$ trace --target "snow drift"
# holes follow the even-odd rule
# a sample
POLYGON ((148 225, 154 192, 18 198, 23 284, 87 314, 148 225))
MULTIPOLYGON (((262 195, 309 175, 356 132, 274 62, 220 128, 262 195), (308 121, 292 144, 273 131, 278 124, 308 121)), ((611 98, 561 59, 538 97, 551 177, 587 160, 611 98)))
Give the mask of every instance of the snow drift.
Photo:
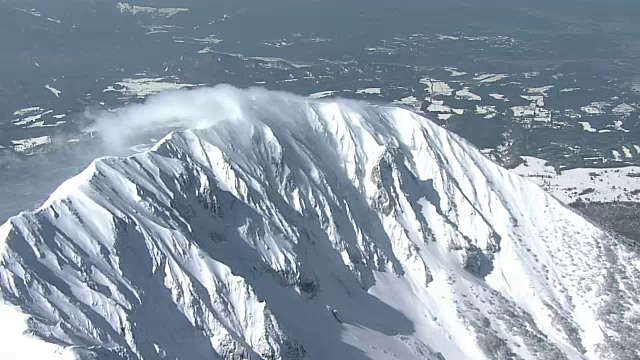
POLYGON ((495 165, 465 141, 406 109, 345 101, 324 102, 259 89, 241 90, 227 86, 166 94, 98 121, 94 130, 114 138, 124 131, 175 121, 192 129, 171 133, 149 151, 125 158, 102 158, 62 185, 38 211, 21 213, 0 227, 0 320, 3 330, 0 342, 1 358, 164 359, 630 359, 639 357, 640 319, 640 262, 638 255, 558 202, 535 185, 495 165))

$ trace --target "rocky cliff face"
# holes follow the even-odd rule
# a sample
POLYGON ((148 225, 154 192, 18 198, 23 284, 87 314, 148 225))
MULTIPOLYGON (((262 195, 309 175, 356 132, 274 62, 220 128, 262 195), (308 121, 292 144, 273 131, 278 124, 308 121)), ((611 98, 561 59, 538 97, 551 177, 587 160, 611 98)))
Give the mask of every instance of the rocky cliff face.
POLYGON ((174 94, 187 103, 197 95, 194 107, 208 99, 217 105, 215 120, 199 128, 172 133, 147 152, 126 158, 102 158, 60 187, 38 211, 19 214, 1 227, 0 320, 12 324, 1 344, 5 352, 87 359, 308 359, 345 358, 356 359, 483 359, 630 359, 640 356, 640 349, 633 339, 640 338, 640 259, 633 252, 529 182, 492 163, 468 143, 405 109, 343 101, 321 102, 266 91, 219 88, 174 94))

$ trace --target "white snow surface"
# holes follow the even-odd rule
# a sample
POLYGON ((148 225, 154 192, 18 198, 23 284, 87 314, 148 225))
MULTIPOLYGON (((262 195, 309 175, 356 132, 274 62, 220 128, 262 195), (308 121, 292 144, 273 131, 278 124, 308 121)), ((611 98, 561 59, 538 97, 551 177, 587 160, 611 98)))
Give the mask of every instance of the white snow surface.
POLYGON ((493 83, 509 77, 508 75, 504 74, 481 74, 473 78, 476 80, 480 82, 481 83, 493 83))
POLYGON ((445 67, 444 69, 449 72, 451 77, 458 77, 466 75, 467 73, 463 71, 459 71, 458 68, 452 67, 445 67))
POLYGON ((422 113, 421 109, 423 102, 414 96, 410 96, 402 98, 399 100, 394 100, 393 103, 398 105, 402 105, 409 106, 415 111, 419 113, 422 113))
POLYGON ((527 91, 528 93, 533 94, 537 94, 546 97, 548 96, 547 92, 553 88, 555 87, 553 85, 549 85, 547 86, 532 88, 528 88, 527 91))
POLYGON ((605 108, 610 105, 610 104, 603 102, 593 102, 589 105, 588 105, 581 107, 581 110, 589 115, 598 115, 605 114, 605 108))
POLYGON ((452 111, 452 109, 448 106, 440 104, 435 103, 431 103, 427 108, 427 111, 431 112, 435 112, 448 113, 452 111))
POLYGON ((482 99, 481 97, 473 93, 468 89, 470 88, 464 88, 464 89, 456 91, 456 98, 458 99, 474 101, 481 101, 482 99))
POLYGON ((44 111, 41 107, 35 106, 34 107, 30 107, 22 109, 16 110, 14 113, 14 115, 19 116, 23 116, 31 114, 39 113, 43 111, 44 111))
POLYGON ((420 83, 426 85, 426 92, 430 95, 435 96, 439 95, 446 96, 451 96, 453 93, 453 89, 445 82, 437 80, 427 77, 426 77, 419 80, 420 83))
POLYGON ((48 84, 47 83, 44 87, 51 92, 57 97, 60 97, 60 94, 63 92, 59 90, 48 84))
POLYGON ((359 89, 355 92, 358 94, 362 94, 379 95, 381 94, 381 88, 377 88, 371 87, 373 88, 369 88, 359 89))
POLYGON ((589 122, 588 121, 585 121, 581 122, 577 122, 582 126, 585 131, 594 133, 597 132, 597 129, 593 128, 589 122))
POLYGON ((77 359, 71 349, 66 349, 40 340, 40 339, 24 334, 29 330, 27 321, 29 317, 10 305, 5 304, 0 306, 0 323, 4 325, 0 331, 0 358, 4 360, 38 359, 65 360, 73 360, 77 359), (26 352, 30 356, 25 356, 26 352))
MULTIPOLYGON (((49 114, 53 112, 53 110, 49 110, 45 111, 40 108, 32 108, 30 112, 28 112, 29 116, 13 120, 12 123, 17 126, 22 126, 31 124, 38 121, 44 116, 49 114)), ((21 111, 20 114, 24 114, 21 111)), ((20 112, 16 112, 16 114, 18 113, 20 112)))
POLYGON ((625 103, 622 103, 613 108, 612 111, 615 115, 624 116, 628 116, 632 113, 636 111, 635 107, 625 103))
POLYGON ((147 14, 156 17, 168 18, 173 16, 179 13, 190 11, 186 8, 158 8, 143 6, 131 5, 133 4, 119 2, 116 6, 120 12, 124 14, 127 13, 133 15, 140 14, 138 13, 147 14))
POLYGON ((337 92, 338 91, 329 90, 325 90, 327 91, 316 92, 309 95, 308 96, 309 98, 316 99, 320 99, 322 98, 334 96, 337 92))
POLYGON ((323 101, 258 89, 241 90, 223 86, 179 92, 136 106, 122 113, 135 122, 145 114, 159 121, 186 118, 185 124, 208 125, 169 134, 149 151, 126 158, 99 158, 79 175, 63 183, 36 212, 23 212, 0 227, 0 310, 4 329, 28 329, 15 341, 6 341, 1 351, 18 351, 23 358, 37 358, 47 348, 83 359, 240 359, 501 359, 518 356, 523 359, 611 359, 640 357, 635 339, 640 338, 638 307, 640 280, 637 255, 535 185, 491 162, 469 143, 407 109, 342 100, 323 101), (4 316, 19 307, 21 315, 4 316))

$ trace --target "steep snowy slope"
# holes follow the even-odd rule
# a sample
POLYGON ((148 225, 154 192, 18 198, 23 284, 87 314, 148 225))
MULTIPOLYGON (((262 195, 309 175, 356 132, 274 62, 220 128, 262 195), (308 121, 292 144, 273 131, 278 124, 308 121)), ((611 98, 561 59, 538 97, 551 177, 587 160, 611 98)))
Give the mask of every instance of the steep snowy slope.
POLYGON ((353 102, 323 102, 272 92, 221 87, 168 94, 117 115, 132 122, 147 117, 146 125, 180 119, 195 129, 172 133, 147 152, 127 158, 99 158, 81 174, 63 184, 37 212, 17 215, 0 228, 0 293, 5 302, 0 308, 1 358, 19 358, 144 359, 484 359, 637 359, 640 355, 636 339, 640 338, 640 258, 622 245, 529 182, 493 164, 471 145, 408 110, 353 102))

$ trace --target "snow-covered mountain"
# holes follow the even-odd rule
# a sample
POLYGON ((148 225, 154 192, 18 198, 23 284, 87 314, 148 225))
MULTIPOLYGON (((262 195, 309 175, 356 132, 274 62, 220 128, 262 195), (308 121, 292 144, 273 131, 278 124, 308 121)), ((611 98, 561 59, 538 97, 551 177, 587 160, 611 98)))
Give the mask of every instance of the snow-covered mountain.
POLYGON ((134 111, 168 119, 192 116, 198 128, 172 133, 146 152, 125 158, 101 158, 59 188, 38 211, 21 213, 0 227, 1 358, 168 359, 636 359, 640 357, 640 258, 623 244, 571 211, 536 185, 492 163, 467 142, 406 109, 344 101, 324 102, 274 92, 221 87, 172 93, 170 102, 152 101, 134 111))

